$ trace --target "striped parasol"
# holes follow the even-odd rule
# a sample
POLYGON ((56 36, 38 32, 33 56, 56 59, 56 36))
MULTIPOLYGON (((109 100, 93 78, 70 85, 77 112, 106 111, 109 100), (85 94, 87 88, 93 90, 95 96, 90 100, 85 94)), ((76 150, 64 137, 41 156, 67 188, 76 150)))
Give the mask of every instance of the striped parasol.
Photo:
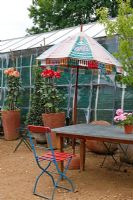
POLYGON ((115 67, 117 71, 121 71, 122 70, 122 66, 120 62, 112 55, 102 46, 94 39, 88 36, 85 33, 81 32, 68 38, 53 46, 40 55, 40 56, 36 59, 41 60, 41 65, 44 66, 63 66, 77 68, 77 73, 75 87, 74 103, 73 110, 73 123, 76 124, 77 114, 77 98, 78 76, 79 68, 95 69, 99 69, 103 70, 104 69, 106 73, 111 73, 114 67, 115 67))

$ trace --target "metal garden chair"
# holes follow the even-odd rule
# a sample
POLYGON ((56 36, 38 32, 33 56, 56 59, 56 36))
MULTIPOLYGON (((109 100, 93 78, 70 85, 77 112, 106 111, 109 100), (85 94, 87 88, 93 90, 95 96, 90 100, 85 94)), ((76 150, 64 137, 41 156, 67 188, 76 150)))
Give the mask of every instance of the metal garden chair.
POLYGON ((20 140, 15 148, 13 152, 16 152, 18 148, 19 148, 22 143, 24 143, 27 148, 31 151, 32 151, 31 146, 29 140, 29 138, 27 134, 28 134, 27 129, 28 128, 22 127, 18 128, 17 131, 19 131, 20 136, 20 140))
POLYGON ((30 142, 34 155, 36 162, 38 166, 41 170, 40 174, 37 177, 34 185, 33 194, 46 199, 53 200, 54 196, 55 190, 59 188, 62 188, 66 190, 74 192, 75 188, 71 180, 67 177, 66 173, 71 160, 74 155, 69 153, 55 151, 52 145, 50 134, 51 130, 49 127, 40 126, 28 125, 28 129, 29 133, 28 134, 30 138, 30 142), (37 186, 42 175, 48 175, 52 181, 53 187, 51 197, 46 196, 37 192, 37 186), (40 156, 41 155, 38 155, 35 143, 32 136, 32 133, 45 134, 46 134, 46 136, 48 144, 48 148, 45 148, 44 146, 44 154, 40 156), (70 184, 70 188, 63 186, 59 185, 59 182, 64 179, 70 184), (66 165, 63 172, 60 169, 58 165, 59 162, 64 162, 62 161, 66 161, 66 165), (55 171, 53 174, 53 171, 50 171, 50 167, 52 163, 55 167, 55 171), (58 176, 57 180, 55 180, 54 175, 55 173, 59 175, 58 176), (43 165, 44 161, 46 163, 45 168, 43 165))
MULTIPOLYGON (((86 143, 86 145, 90 151, 100 154, 103 154, 104 156, 103 160, 100 166, 103 167, 104 164, 108 156, 111 156, 115 164, 117 164, 117 161, 114 155, 116 151, 118 148, 118 144, 109 142, 108 143, 106 142, 97 141, 93 140, 87 140, 86 143)), ((93 121, 89 123, 93 125, 98 125, 107 126, 112 125, 108 122, 103 120, 98 120, 100 121, 93 121)))

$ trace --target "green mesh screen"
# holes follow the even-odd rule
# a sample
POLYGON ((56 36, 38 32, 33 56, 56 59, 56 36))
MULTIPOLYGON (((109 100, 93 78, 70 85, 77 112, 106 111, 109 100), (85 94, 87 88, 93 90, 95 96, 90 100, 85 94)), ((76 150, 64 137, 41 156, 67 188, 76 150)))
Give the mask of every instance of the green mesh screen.
MULTIPOLYGON (((97 79, 98 75, 94 73, 90 70, 86 70, 82 69, 84 70, 79 70, 78 93, 77 117, 79 123, 86 122, 87 117, 90 116, 90 119, 105 120, 112 122, 115 109, 120 108, 122 104, 122 95, 124 94, 124 100, 123 103, 125 111, 128 110, 132 111, 133 105, 133 92, 132 88, 126 88, 124 93, 124 89, 120 87, 116 87, 116 91, 114 86, 109 86, 109 78, 101 76, 100 80, 103 82, 104 80, 104 84, 97 84, 97 79), (93 82, 93 86, 91 90, 91 88, 93 82)), ((5 55, 0 56, 0 106, 3 106, 5 95, 5 88, 6 84, 5 80, 5 76, 2 75, 5 68, 16 66, 19 71, 20 71, 21 75, 23 88, 22 94, 20 102, 21 108, 22 122, 24 122, 26 114, 29 108, 30 103, 30 97, 32 93, 34 84, 34 68, 36 64, 36 60, 37 54, 26 54, 23 50, 20 56, 20 54, 13 59, 10 57, 10 53, 5 55)), ((76 69, 71 69, 69 68, 57 67, 62 71, 61 78, 56 81, 58 88, 65 98, 65 103, 60 105, 66 112, 66 116, 69 116, 71 121, 72 116, 73 98, 75 85, 76 73, 76 69)), ((107 40, 102 38, 98 40, 103 46, 107 48, 111 53, 117 51, 117 43, 116 39, 111 39, 107 40)))

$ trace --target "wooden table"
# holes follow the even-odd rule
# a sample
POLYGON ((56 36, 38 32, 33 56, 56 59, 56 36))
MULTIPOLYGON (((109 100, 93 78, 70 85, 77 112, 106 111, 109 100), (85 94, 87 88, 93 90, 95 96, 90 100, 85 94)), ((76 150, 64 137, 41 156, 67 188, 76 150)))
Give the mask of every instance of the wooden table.
MULTIPOLYGON (((75 125, 67 126, 59 128, 52 129, 53 132, 56 133, 57 137, 57 148, 61 151, 63 151, 63 138, 69 138, 80 139, 80 169, 81 171, 85 170, 85 141, 88 140, 93 140, 105 142, 110 142, 128 144, 133 144, 133 134, 126 134, 124 133, 124 129, 117 126, 109 125, 111 126, 105 126, 86 124, 77 124, 75 125)), ((63 165, 61 165, 62 171, 63 169, 63 165)))

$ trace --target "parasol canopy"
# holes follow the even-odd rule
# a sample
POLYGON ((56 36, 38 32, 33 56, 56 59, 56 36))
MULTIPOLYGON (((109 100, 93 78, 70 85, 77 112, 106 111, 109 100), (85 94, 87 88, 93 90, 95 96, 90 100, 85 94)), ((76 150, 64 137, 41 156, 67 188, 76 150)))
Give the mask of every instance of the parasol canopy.
POLYGON ((66 39, 50 48, 40 55, 37 59, 42 60, 42 65, 52 65, 56 66, 57 65, 69 66, 78 67, 76 66, 91 68, 95 68, 95 69, 100 67, 99 64, 104 64, 105 67, 110 65, 111 66, 121 67, 122 66, 120 62, 113 56, 102 46, 94 39, 88 36, 85 33, 81 32, 79 34, 69 37, 66 39))
POLYGON ((79 68, 95 69, 99 69, 103 70, 109 74, 111 73, 114 67, 116 67, 116 71, 121 72, 122 70, 122 66, 120 62, 112 55, 102 46, 94 39, 82 32, 79 32, 81 33, 68 37, 68 38, 53 46, 47 50, 38 57, 36 58, 41 61, 41 65, 44 66, 62 66, 78 68, 77 69, 76 81, 75 86, 74 102, 73 111, 73 123, 76 124, 77 112, 77 100, 78 76, 78 72, 79 68))

